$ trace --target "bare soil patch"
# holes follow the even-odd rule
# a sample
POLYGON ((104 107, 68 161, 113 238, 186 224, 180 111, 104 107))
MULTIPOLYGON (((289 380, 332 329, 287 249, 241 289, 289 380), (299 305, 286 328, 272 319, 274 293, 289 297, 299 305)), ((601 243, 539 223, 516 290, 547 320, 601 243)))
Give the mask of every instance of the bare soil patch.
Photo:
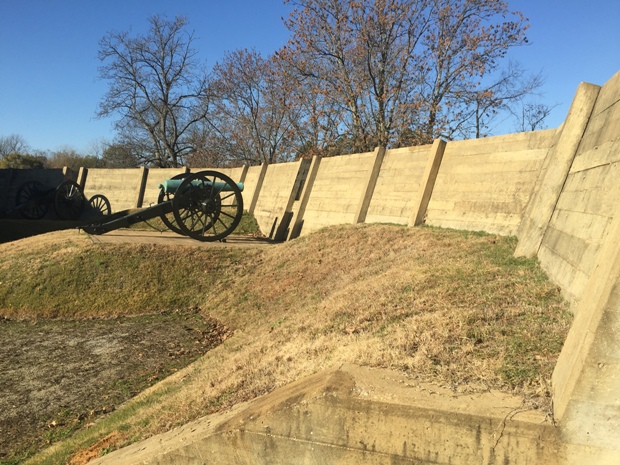
POLYGON ((15 463, 50 444, 67 437, 80 428, 87 428, 95 419, 113 411, 121 404, 146 388, 188 364, 217 345, 228 336, 228 328, 206 315, 197 308, 136 317, 99 320, 62 321, 58 320, 24 321, 0 319, 0 437, 0 464, 15 463))

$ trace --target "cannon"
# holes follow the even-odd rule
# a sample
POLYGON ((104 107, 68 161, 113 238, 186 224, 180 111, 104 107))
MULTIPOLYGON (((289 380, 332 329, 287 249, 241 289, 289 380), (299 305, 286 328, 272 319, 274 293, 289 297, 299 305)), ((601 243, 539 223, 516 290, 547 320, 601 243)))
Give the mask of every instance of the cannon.
POLYGON ((83 213, 88 204, 91 212, 95 212, 99 215, 109 215, 111 211, 110 203, 106 197, 100 194, 92 196, 87 203, 80 185, 72 181, 65 181, 56 187, 49 187, 36 180, 29 180, 22 184, 17 191, 15 201, 15 207, 6 212, 7 215, 17 211, 23 218, 35 220, 43 218, 48 213, 50 205, 53 205, 57 217, 62 220, 77 220, 83 213))
POLYGON ((186 175, 179 175, 164 181, 159 187, 158 203, 152 206, 120 217, 104 223, 95 223, 81 228, 89 234, 98 235, 137 223, 160 217, 166 226, 173 231, 200 241, 222 241, 237 227, 243 215, 242 183, 235 183, 227 176, 216 171, 208 170, 186 175))

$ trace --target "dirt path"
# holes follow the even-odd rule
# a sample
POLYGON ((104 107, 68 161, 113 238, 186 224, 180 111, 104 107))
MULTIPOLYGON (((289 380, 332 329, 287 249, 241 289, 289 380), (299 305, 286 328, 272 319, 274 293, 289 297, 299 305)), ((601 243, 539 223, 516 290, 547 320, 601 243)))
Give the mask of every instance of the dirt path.
POLYGON ((188 364, 221 342, 228 335, 228 328, 205 316, 197 308, 186 311, 147 316, 109 320, 57 321, 23 322, 0 319, 0 433, 0 463, 18 458, 43 447, 90 423, 97 417, 113 411, 115 407, 176 370, 188 364))

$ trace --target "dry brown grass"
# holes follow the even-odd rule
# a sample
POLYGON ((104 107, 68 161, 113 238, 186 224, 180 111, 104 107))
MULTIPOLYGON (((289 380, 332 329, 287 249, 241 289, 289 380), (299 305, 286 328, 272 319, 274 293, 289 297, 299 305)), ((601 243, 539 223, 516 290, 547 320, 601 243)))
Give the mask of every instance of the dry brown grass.
POLYGON ((460 392, 493 388, 521 395, 532 408, 549 408, 549 380, 569 325, 568 311, 556 287, 550 284, 534 260, 512 258, 515 239, 480 234, 423 228, 410 229, 396 226, 347 226, 327 229, 303 238, 239 257, 203 295, 202 309, 236 330, 233 336, 197 362, 148 390, 109 416, 95 429, 77 434, 74 438, 33 459, 30 463, 55 463, 97 442, 114 431, 121 431, 130 442, 173 428, 196 418, 255 397, 320 370, 345 363, 384 367, 404 372, 414 380, 433 382, 460 392))

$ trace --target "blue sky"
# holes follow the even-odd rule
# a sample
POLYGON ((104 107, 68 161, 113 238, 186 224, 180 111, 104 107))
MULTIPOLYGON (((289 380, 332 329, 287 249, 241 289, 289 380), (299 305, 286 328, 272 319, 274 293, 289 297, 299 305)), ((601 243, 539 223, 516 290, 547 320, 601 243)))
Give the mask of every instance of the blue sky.
MULTIPOLYGON (((255 48, 266 56, 284 45, 289 35, 280 18, 288 15, 289 7, 277 0, 0 0, 0 136, 20 134, 34 150, 55 150, 70 147, 86 155, 94 141, 113 139, 112 120, 99 120, 94 117, 98 104, 106 90, 106 83, 97 80, 99 40, 109 31, 144 32, 150 14, 186 15, 197 39, 194 44, 209 67, 221 58, 225 52, 241 48, 255 48)), ((547 120, 550 129, 559 126, 565 118, 577 87, 581 81, 602 85, 620 69, 620 0, 509 0, 509 8, 521 10, 531 23, 528 35, 531 45, 513 50, 510 55, 533 73, 541 71, 545 78, 543 102, 549 105, 559 104, 547 120)))

